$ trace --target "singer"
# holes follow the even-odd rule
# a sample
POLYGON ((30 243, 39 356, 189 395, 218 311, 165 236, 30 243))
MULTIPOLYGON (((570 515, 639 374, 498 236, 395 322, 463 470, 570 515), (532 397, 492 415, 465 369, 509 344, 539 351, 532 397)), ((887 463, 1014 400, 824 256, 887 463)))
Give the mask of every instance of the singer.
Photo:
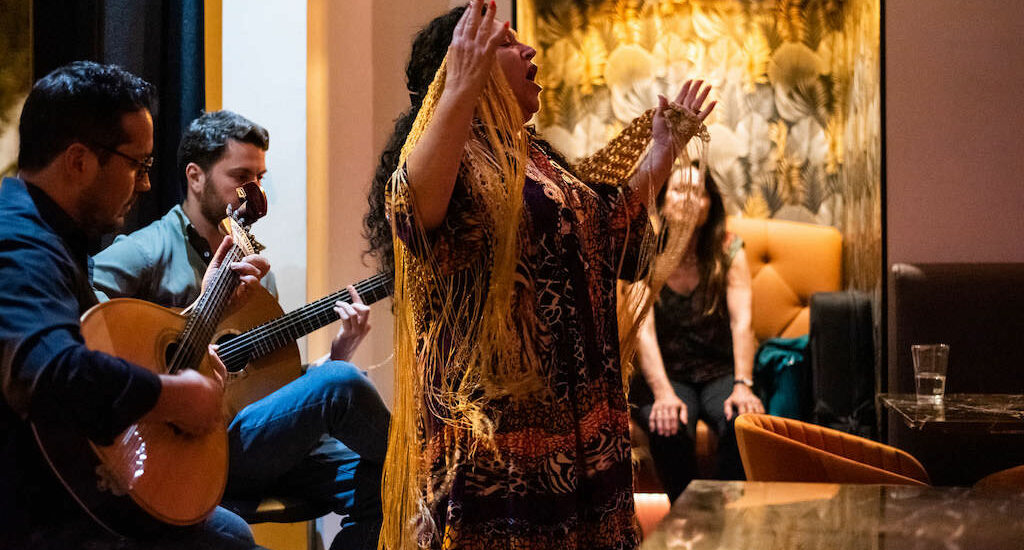
MULTIPOLYGON (((628 416, 617 317, 616 280, 647 278, 653 243, 648 208, 687 143, 702 127, 715 102, 702 107, 711 88, 688 81, 671 103, 665 98, 599 152, 574 167, 523 124, 540 108, 534 48, 519 42, 507 23, 494 21, 494 4, 475 0, 434 20, 416 37, 407 71, 412 106, 400 119, 381 160, 370 198, 367 233, 384 270, 395 272, 396 401, 385 468, 383 548, 492 548, 496 539, 511 549, 636 548, 638 537, 633 508, 628 416)), ((633 312, 622 314, 633 324, 633 312)))

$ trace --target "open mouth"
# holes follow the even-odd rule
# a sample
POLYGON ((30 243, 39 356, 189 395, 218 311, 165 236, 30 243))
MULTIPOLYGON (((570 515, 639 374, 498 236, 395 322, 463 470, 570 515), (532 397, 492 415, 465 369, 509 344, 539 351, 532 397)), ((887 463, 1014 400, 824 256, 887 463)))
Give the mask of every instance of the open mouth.
POLYGON ((535 80, 536 75, 538 68, 536 65, 531 64, 526 74, 526 79, 532 82, 535 80))

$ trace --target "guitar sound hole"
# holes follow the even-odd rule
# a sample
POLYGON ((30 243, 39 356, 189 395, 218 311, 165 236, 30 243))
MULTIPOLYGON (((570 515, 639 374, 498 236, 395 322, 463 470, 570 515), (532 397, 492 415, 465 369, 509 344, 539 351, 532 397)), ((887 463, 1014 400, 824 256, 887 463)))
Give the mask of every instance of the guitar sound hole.
MULTIPOLYGON (((235 373, 243 370, 248 363, 248 357, 238 357, 234 359, 230 357, 226 359, 221 357, 225 364, 226 370, 230 373, 235 373)), ((176 341, 169 344, 165 350, 165 354, 164 363, 167 371, 173 363, 174 356, 181 345, 176 341)), ((224 334, 216 340, 216 344, 221 345, 235 338, 238 334, 224 334)))
POLYGON ((165 360, 164 358, 165 371, 169 371, 170 367, 173 363, 173 359, 179 348, 179 342, 176 341, 169 344, 165 350, 165 360))

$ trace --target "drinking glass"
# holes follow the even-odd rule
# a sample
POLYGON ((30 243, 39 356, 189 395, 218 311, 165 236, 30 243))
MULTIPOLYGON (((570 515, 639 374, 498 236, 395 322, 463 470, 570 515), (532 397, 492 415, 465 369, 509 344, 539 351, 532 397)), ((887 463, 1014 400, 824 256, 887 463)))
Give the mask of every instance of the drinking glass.
POLYGON ((949 346, 944 344, 911 345, 912 350, 915 378, 917 401, 928 403, 939 403, 943 400, 945 389, 948 362, 949 346))

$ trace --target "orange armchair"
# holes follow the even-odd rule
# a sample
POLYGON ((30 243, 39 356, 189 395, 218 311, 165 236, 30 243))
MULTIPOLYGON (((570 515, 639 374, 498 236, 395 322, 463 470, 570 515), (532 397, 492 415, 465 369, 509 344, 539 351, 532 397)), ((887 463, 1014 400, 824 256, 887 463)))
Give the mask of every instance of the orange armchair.
POLYGON ((915 458, 904 451, 863 438, 827 428, 790 419, 761 414, 743 414, 736 420, 735 429, 742 462, 749 481, 773 481, 921 485, 929 485, 929 476, 923 467, 915 458))
POLYGON ((974 488, 980 489, 1002 491, 1020 493, 1024 492, 1024 465, 1020 465, 990 474, 981 479, 974 484, 974 488))

